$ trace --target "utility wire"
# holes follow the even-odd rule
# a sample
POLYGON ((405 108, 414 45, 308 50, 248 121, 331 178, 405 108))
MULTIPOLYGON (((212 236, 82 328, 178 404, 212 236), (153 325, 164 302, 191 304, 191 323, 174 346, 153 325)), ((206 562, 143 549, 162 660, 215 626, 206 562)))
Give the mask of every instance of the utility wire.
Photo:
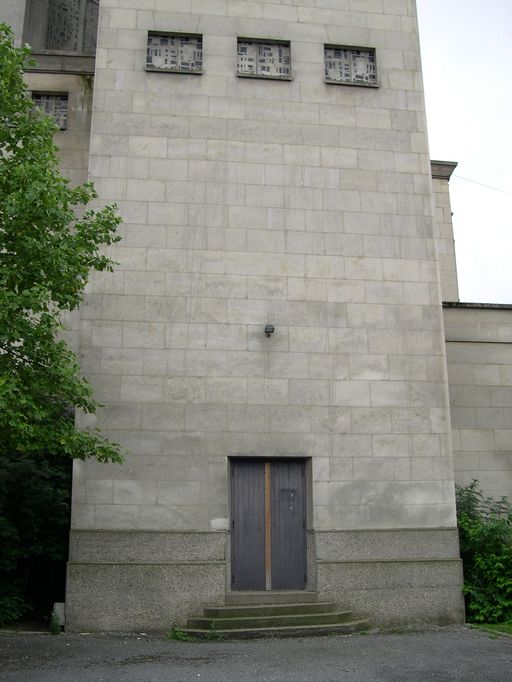
POLYGON ((512 196, 512 192, 507 191, 488 185, 468 178, 461 176, 457 174, 453 174, 452 178, 453 177, 484 187, 492 190, 495 191, 512 196))

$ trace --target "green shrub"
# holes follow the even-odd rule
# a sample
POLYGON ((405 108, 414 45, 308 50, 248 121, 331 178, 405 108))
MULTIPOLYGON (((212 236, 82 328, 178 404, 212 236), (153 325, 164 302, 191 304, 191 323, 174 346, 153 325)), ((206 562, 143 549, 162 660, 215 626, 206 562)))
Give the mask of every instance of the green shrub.
POLYGON ((179 628, 174 625, 167 635, 167 639, 177 641, 189 641, 193 638, 185 632, 179 628))
POLYGON ((28 616, 38 618, 40 609, 46 616, 55 601, 62 601, 63 595, 53 579, 57 568, 63 565, 67 558, 70 517, 71 460, 49 455, 35 457, 27 453, 5 453, 0 456, 0 625, 28 616))
POLYGON ((464 589, 468 619, 477 622, 487 622, 491 623, 512 621, 512 507, 507 498, 495 499, 484 497, 478 482, 475 480, 465 488, 457 486, 456 494, 460 547, 464 571, 464 589))
POLYGON ((50 630, 51 634, 56 635, 57 635, 61 633, 61 624, 59 616, 54 612, 53 612, 50 617, 50 630))
POLYGON ((8 590, 0 586, 0 625, 18 620, 27 608, 27 606, 19 592, 21 592, 14 587, 8 590))

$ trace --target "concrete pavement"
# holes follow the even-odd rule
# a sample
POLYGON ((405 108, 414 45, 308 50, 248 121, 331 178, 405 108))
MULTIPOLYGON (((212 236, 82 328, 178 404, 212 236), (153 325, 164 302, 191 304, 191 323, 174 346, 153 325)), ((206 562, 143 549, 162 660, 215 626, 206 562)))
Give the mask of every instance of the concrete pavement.
POLYGON ((500 637, 462 627, 448 627, 427 631, 309 638, 214 642, 186 642, 168 641, 157 635, 49 635, 1 634, 0 639, 0 678, 6 682, 104 682, 188 682, 193 680, 197 682, 352 682, 477 682, 509 682, 512 678, 512 638, 500 637))

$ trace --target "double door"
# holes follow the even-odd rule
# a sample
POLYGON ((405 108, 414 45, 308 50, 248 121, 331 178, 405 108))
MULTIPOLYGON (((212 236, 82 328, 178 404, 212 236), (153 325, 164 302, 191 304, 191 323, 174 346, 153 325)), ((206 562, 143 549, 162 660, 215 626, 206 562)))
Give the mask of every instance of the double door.
POLYGON ((296 590, 305 589, 307 579, 306 570, 306 535, 305 460, 294 460, 232 459, 231 464, 231 529, 232 577, 231 582, 233 590, 296 590))

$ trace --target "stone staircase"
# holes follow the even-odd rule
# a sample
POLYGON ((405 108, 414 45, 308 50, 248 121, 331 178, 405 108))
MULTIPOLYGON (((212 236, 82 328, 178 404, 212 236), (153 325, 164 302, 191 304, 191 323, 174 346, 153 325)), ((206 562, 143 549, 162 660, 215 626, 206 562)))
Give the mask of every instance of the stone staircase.
POLYGON ((233 593, 226 595, 226 606, 205 606, 203 616, 190 618, 184 632, 191 636, 208 639, 307 636, 332 634, 348 634, 367 629, 370 624, 365 620, 354 620, 350 611, 341 611, 334 602, 321 602, 315 592, 286 592, 255 592, 233 593))

